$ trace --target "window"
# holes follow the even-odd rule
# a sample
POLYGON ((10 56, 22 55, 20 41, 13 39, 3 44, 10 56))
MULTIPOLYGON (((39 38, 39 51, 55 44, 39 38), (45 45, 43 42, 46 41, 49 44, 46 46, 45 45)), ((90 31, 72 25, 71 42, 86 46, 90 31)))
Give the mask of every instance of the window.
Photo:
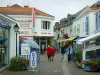
POLYGON ((50 22, 48 21, 42 21, 42 27, 41 25, 42 29, 46 29, 46 30, 50 29, 50 22))
POLYGON ((96 29, 97 31, 100 27, 100 11, 96 13, 96 29))
POLYGON ((57 36, 57 40, 59 37, 59 33, 57 36))
POLYGON ((9 37, 8 39, 9 35, 8 34, 8 29, 4 29, 0 27, 0 68, 6 66, 8 63, 8 56, 9 52, 8 50, 8 46, 9 40, 8 42, 9 37))
POLYGON ((77 33, 80 33, 80 25, 78 23, 77 28, 77 33))
POLYGON ((83 22, 83 33, 85 30, 85 25, 84 27, 85 24, 83 22))
POLYGON ((76 35, 76 26, 74 26, 74 32, 76 35))

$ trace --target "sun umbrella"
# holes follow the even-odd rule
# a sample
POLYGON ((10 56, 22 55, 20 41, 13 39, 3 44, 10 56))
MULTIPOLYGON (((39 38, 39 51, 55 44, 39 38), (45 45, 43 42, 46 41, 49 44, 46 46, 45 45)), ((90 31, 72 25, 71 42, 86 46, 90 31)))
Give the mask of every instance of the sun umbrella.
POLYGON ((39 45, 34 41, 30 39, 26 39, 22 42, 24 42, 28 44, 33 48, 35 48, 39 49, 39 45))

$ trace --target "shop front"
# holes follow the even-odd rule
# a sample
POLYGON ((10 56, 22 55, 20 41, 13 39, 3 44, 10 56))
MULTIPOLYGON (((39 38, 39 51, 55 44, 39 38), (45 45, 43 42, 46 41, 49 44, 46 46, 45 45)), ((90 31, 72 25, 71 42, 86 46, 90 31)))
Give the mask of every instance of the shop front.
POLYGON ((46 53, 46 47, 47 49, 48 45, 52 46, 53 42, 53 35, 52 37, 48 36, 49 37, 43 36, 39 37, 34 37, 34 40, 39 44, 40 48, 40 52, 43 54, 45 51, 46 53))
POLYGON ((8 38, 9 40, 8 33, 8 29, 7 29, 0 27, 0 67, 2 67, 8 64, 8 58, 9 54, 8 51, 9 53, 8 44, 8 38))
POLYGON ((4 66, 8 66, 9 62, 9 60, 10 56, 9 58, 10 54, 9 56, 10 50, 10 43, 11 45, 10 40, 10 35, 11 37, 10 32, 12 23, 16 24, 14 23, 16 22, 11 21, 11 19, 8 19, 10 18, 2 14, 0 14, 0 70, 1 72, 1 68, 6 67, 4 66))
POLYGON ((9 58, 8 59, 9 55, 9 44, 8 46, 9 40, 9 30, 11 27, 11 25, 7 23, 7 21, 2 19, 0 16, 0 68, 6 66, 8 64, 9 58), (8 26, 7 27, 7 25, 8 25, 8 26))
MULTIPOLYGON (((82 58, 81 58, 81 61, 84 61, 82 62, 83 65, 82 66, 86 71, 93 71, 86 68, 87 67, 87 65, 90 65, 92 66, 95 65, 98 66, 99 64, 98 62, 100 62, 99 58, 100 59, 100 33, 97 33, 93 35, 88 36, 89 36, 80 40, 79 39, 77 43, 78 43, 78 45, 80 45, 82 47, 80 49, 82 53, 82 58), (95 59, 95 61, 91 61, 95 59), (87 61, 88 61, 88 64, 87 64, 87 61), (86 63, 83 63, 83 62, 86 62, 86 63), (92 64, 91 63, 92 62, 92 64)), ((100 67, 99 67, 100 70, 100 67)), ((96 67, 97 68, 97 67, 96 67)), ((94 70, 93 70, 94 71, 94 70)))

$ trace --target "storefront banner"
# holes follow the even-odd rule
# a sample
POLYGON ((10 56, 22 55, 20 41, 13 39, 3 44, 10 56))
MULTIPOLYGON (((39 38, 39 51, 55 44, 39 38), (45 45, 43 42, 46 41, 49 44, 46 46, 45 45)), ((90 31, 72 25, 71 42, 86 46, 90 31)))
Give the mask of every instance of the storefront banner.
POLYGON ((30 45, 28 44, 21 44, 21 55, 30 55, 30 45))
POLYGON ((31 28, 32 26, 31 27, 32 20, 17 20, 18 23, 19 21, 19 27, 22 28, 31 28))
POLYGON ((0 19, 0 27, 9 28, 11 28, 11 23, 4 20, 0 19))
POLYGON ((37 65, 37 55, 35 51, 31 52, 31 67, 34 67, 34 69, 37 65))

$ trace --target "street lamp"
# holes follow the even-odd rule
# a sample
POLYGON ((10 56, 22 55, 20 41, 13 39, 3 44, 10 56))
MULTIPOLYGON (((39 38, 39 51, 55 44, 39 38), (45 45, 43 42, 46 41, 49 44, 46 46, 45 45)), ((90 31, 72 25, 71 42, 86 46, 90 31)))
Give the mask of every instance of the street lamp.
POLYGON ((17 55, 17 34, 19 31, 19 27, 17 23, 16 24, 14 27, 14 30, 16 34, 16 57, 17 55))

